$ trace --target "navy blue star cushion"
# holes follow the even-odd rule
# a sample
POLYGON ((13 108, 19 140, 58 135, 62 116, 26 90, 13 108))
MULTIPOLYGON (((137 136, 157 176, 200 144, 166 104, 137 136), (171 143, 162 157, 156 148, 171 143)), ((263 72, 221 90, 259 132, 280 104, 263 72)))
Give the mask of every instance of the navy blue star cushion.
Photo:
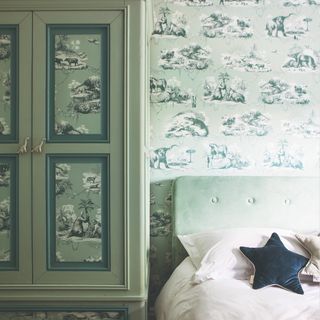
POLYGON ((277 285, 302 295, 304 293, 299 280, 298 275, 299 271, 307 264, 308 259, 303 256, 288 250, 281 241, 277 233, 273 233, 264 247, 256 248, 240 247, 241 252, 255 265, 255 273, 253 285, 253 289, 257 289, 271 285, 277 285))

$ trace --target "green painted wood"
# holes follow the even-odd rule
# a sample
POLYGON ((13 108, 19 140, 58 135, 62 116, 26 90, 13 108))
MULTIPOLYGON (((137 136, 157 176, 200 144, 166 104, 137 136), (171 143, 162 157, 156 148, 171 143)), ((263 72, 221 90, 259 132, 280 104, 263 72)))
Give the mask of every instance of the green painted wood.
MULTIPOLYGON (((30 12, 17 12, 9 14, 0 11, 0 24, 9 25, 16 25, 18 29, 18 53, 19 71, 18 78, 17 117, 17 121, 19 125, 19 143, 15 142, 3 144, 0 143, 0 158, 4 153, 16 157, 19 144, 23 143, 24 139, 31 134, 31 67, 30 63, 31 59, 31 49, 32 37, 31 28, 32 18, 30 12)), ((0 271, 0 285, 13 284, 27 284, 32 282, 32 274, 31 270, 32 266, 31 233, 31 177, 30 173, 31 167, 31 158, 29 153, 24 155, 20 155, 18 160, 17 175, 18 183, 16 187, 19 196, 18 203, 18 211, 17 218, 19 235, 17 239, 17 249, 19 253, 18 259, 18 269, 10 271, 0 271)))
MULTIPOLYGON (((129 306, 129 320, 141 320, 146 318, 147 281, 148 221, 148 169, 146 148, 148 116, 146 112, 147 90, 146 75, 145 0, 94 0, 90 1, 74 0, 67 1, 27 0, 0 0, 0 10, 41 10, 34 13, 33 55, 32 84, 29 78, 19 76, 21 82, 30 84, 19 89, 27 96, 33 84, 33 116, 32 122, 30 108, 24 108, 23 121, 20 125, 20 141, 27 135, 32 135, 31 146, 37 145, 45 135, 46 85, 45 68, 46 63, 45 40, 45 24, 66 23, 77 24, 86 21, 93 24, 110 22, 111 52, 111 113, 110 143, 45 143, 43 154, 32 154, 32 184, 33 196, 32 221, 26 213, 23 232, 33 239, 33 256, 27 249, 22 260, 33 264, 33 270, 29 269, 29 273, 35 279, 31 285, 18 279, 14 285, 12 279, 7 283, 0 281, 0 310, 9 304, 13 309, 21 304, 31 306, 37 305, 48 306, 74 305, 78 307, 85 304, 95 307, 98 303, 108 306, 129 306), (80 271, 74 272, 62 271, 50 273, 46 267, 46 233, 45 176, 45 160, 48 153, 57 155, 72 154, 80 154, 84 152, 88 154, 99 154, 108 153, 115 155, 114 161, 111 156, 111 174, 112 188, 110 198, 122 206, 117 210, 111 210, 111 239, 115 243, 111 250, 111 271, 102 277, 99 273, 80 271), (121 149, 116 141, 123 139, 123 144, 121 149)), ((23 182, 18 186, 30 192, 30 171, 24 171, 23 182)), ((19 144, 1 145, 1 152, 15 153, 19 144)), ((26 208, 31 205, 30 194, 22 192, 24 200, 21 204, 26 208)), ((29 154, 19 159, 27 166, 31 167, 31 158, 29 154)), ((32 68, 30 57, 25 55, 24 68, 32 68)), ((25 42, 32 43, 30 37, 24 37, 25 42)), ((25 106, 32 99, 27 99, 23 102, 25 106)), ((10 16, 12 12, 4 14, 10 16)))
POLYGON ((127 57, 127 70, 128 84, 126 100, 128 105, 127 122, 127 142, 130 147, 130 151, 128 154, 128 165, 127 169, 128 179, 128 213, 127 222, 130 229, 128 234, 129 252, 128 256, 130 262, 129 279, 131 290, 131 294, 140 294, 147 296, 147 276, 148 262, 147 255, 149 248, 149 215, 148 213, 149 203, 146 196, 149 188, 148 172, 149 170, 148 147, 146 135, 149 129, 148 113, 145 111, 148 107, 147 97, 146 66, 147 53, 145 24, 146 18, 145 5, 144 1, 130 0, 126 2, 131 17, 126 21, 127 37, 127 45, 130 51, 127 57), (138 42, 136 36, 141 35, 138 42), (138 241, 139 246, 135 245, 138 241))
POLYGON ((111 107, 110 114, 112 119, 110 131, 111 140, 109 144, 83 142, 71 143, 57 143, 52 142, 45 145, 43 154, 35 154, 33 161, 34 174, 33 178, 34 184, 33 196, 35 221, 34 228, 34 240, 33 251, 39 253, 34 258, 34 283, 41 284, 54 284, 67 285, 78 284, 116 286, 122 287, 126 285, 124 271, 124 211, 123 204, 124 200, 123 151, 124 147, 123 132, 123 89, 123 42, 123 13, 119 11, 106 11, 102 12, 35 12, 33 29, 35 39, 34 44, 35 59, 39 62, 34 65, 34 81, 33 85, 34 105, 34 122, 38 121, 39 125, 34 127, 34 142, 39 141, 44 137, 46 132, 45 123, 46 112, 45 111, 46 101, 45 91, 46 75, 45 60, 46 62, 47 25, 54 24, 107 24, 110 29, 110 58, 112 67, 110 76, 112 80, 110 102, 111 107), (110 232, 110 259, 111 271, 58 271, 48 270, 47 260, 46 233, 48 221, 45 214, 47 207, 45 201, 37 201, 38 198, 45 199, 51 196, 45 194, 46 186, 45 175, 38 172, 46 172, 45 163, 45 154, 49 152, 62 156, 67 152, 70 156, 72 149, 78 153, 90 155, 92 151, 96 153, 104 153, 107 149, 110 154, 110 195, 111 203, 110 218, 112 225, 110 232))
POLYGON ((24 11, 29 10, 35 10, 33 11, 42 10, 51 10, 55 11, 57 8, 61 8, 63 10, 93 10, 120 9, 124 7, 131 2, 144 2, 147 0, 91 0, 88 4, 88 0, 67 0, 69 1, 61 0, 56 0, 53 2, 50 0, 1 0, 1 10, 17 10, 17 8, 24 11))

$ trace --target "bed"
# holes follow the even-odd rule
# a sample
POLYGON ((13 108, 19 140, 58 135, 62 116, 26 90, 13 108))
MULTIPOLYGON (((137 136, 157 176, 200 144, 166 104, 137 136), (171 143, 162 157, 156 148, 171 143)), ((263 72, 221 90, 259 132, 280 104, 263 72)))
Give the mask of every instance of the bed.
POLYGON ((173 192, 173 243, 172 247, 174 271, 162 290, 156 301, 156 320, 231 320, 235 319, 256 320, 320 320, 320 285, 299 273, 304 294, 298 294, 277 286, 269 286, 256 290, 252 289, 254 268, 243 273, 242 263, 248 264, 244 255, 240 266, 228 273, 226 266, 219 275, 227 275, 197 280, 197 267, 203 268, 204 252, 207 251, 205 257, 218 253, 223 256, 228 256, 224 262, 228 263, 233 259, 237 262, 242 253, 234 249, 242 240, 246 244, 257 243, 259 248, 264 245, 271 233, 276 232, 288 249, 305 256, 309 254, 295 237, 295 233, 315 235, 319 233, 320 225, 320 207, 319 202, 320 180, 314 177, 180 177, 175 182, 173 192), (191 239, 190 235, 198 235, 192 239, 197 239, 202 246, 203 253, 201 258, 194 255, 195 241, 184 247, 180 243, 191 239), (210 248, 206 237, 212 240, 212 234, 222 236, 224 240, 210 248), (236 252, 237 258, 230 258, 229 248, 236 252), (229 238, 229 245, 224 239, 226 233, 229 238), (197 266, 195 258, 199 259, 197 266))

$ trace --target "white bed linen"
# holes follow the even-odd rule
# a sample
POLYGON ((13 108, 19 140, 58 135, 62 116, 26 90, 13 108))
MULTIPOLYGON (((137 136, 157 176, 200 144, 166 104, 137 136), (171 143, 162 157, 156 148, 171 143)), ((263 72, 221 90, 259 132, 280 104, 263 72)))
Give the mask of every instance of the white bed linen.
POLYGON ((156 312, 157 320, 251 320, 320 320, 320 288, 319 284, 302 284, 305 294, 301 295, 293 293, 278 287, 268 287, 257 290, 252 289, 248 281, 232 279, 210 280, 198 285, 192 285, 190 281, 195 271, 195 269, 189 257, 178 266, 162 290, 156 302, 156 312))

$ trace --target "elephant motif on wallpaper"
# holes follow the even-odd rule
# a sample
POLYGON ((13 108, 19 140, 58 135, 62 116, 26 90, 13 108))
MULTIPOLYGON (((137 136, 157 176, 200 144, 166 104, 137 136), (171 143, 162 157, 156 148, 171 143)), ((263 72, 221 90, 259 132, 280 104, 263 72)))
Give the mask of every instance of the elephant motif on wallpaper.
POLYGON ((204 48, 197 44, 191 44, 179 49, 174 49, 170 50, 170 49, 161 50, 160 55, 160 59, 159 64, 164 70, 171 69, 201 70, 207 69, 212 62, 210 58, 210 51, 206 48, 204 48))
POLYGON ((151 77, 150 82, 150 101, 153 103, 164 103, 171 102, 180 104, 189 102, 196 105, 196 101, 194 101, 195 98, 190 90, 186 90, 181 87, 180 81, 175 78, 172 78, 167 80, 163 78, 159 78, 151 77))
POLYGON ((177 145, 173 145, 169 147, 162 147, 157 149, 153 151, 152 152, 150 156, 150 164, 151 168, 161 169, 161 164, 162 164, 166 167, 164 168, 169 168, 168 162, 167 159, 167 152, 176 146, 177 145))
POLYGON ((160 78, 162 79, 158 79, 154 77, 151 77, 150 80, 150 93, 164 92, 165 91, 167 86, 167 82, 166 79, 160 78))
POLYGON ((230 169, 228 168, 240 169, 249 166, 249 162, 245 159, 243 159, 239 153, 230 151, 227 145, 220 145, 212 142, 209 146, 209 150, 207 154, 207 169, 230 169))
POLYGON ((317 69, 317 66, 316 59, 313 53, 300 51, 301 52, 295 52, 291 54, 287 54, 290 59, 283 65, 283 68, 294 69, 300 69, 313 70, 317 69))
POLYGON ((278 16, 273 18, 269 21, 268 21, 266 25, 266 29, 268 33, 269 36, 273 36, 278 37, 280 31, 282 33, 285 38, 287 35, 285 29, 285 20, 289 18, 289 17, 293 15, 293 13, 288 14, 290 15, 284 16, 278 16))

